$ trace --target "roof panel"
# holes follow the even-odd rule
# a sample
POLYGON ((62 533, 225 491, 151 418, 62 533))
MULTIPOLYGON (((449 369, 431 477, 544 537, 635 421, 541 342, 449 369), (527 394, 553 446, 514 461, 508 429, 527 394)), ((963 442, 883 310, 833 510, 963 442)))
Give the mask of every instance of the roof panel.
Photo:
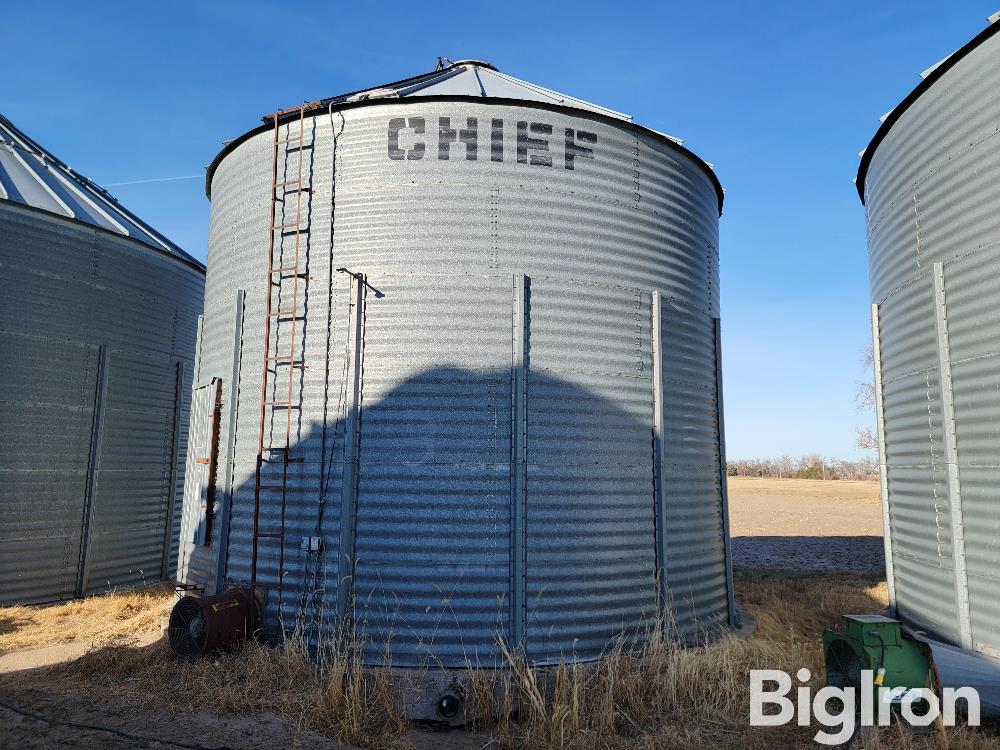
POLYGON ((489 63, 476 60, 461 60, 434 71, 403 80, 325 99, 323 104, 358 101, 370 98, 397 98, 443 96, 479 96, 491 98, 516 99, 557 104, 587 110, 631 122, 632 116, 564 94, 541 87, 499 72, 489 63))
POLYGON ((135 238, 156 249, 178 257, 201 268, 200 263, 129 211, 104 189, 77 173, 14 126, 10 120, 0 115, 0 200, 7 200, 75 219, 100 228, 135 238))

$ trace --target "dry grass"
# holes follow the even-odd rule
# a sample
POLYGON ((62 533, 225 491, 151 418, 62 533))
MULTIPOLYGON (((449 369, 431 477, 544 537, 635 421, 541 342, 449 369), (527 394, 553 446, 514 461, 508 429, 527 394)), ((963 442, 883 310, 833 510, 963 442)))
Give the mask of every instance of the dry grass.
POLYGON ((171 586, 165 584, 121 592, 114 591, 103 595, 49 605, 0 607, 0 654, 31 648, 71 643, 75 641, 102 642, 140 634, 158 632, 161 628, 161 620, 176 600, 171 586))
POLYGON ((293 638, 277 649, 251 640, 238 650, 190 663, 174 658, 164 640, 139 649, 127 639, 95 649, 71 663, 41 671, 38 681, 50 687, 55 683, 60 690, 102 694, 126 702, 145 705, 156 704, 173 713, 186 708, 208 708, 224 713, 244 715, 272 710, 290 723, 350 743, 379 748, 397 746, 410 726, 397 705, 387 669, 361 670, 360 648, 326 649, 318 661, 310 657, 301 640, 293 638))
MULTIPOLYGON (((749 728, 748 670, 755 668, 778 668, 793 673, 803 665, 812 671, 814 689, 822 684, 821 629, 836 624, 842 613, 882 611, 885 601, 885 584, 871 579, 821 575, 741 574, 736 582, 742 603, 757 625, 752 637, 729 636, 705 647, 682 649, 661 638, 652 638, 640 654, 616 647, 595 665, 567 665, 545 674, 531 669, 509 648, 507 668, 498 672, 472 671, 467 696, 481 709, 481 727, 496 747, 536 750, 610 748, 636 750, 704 748, 768 750, 818 747, 811 740, 818 727, 749 728), (512 719, 515 701, 521 713, 512 719)), ((405 747, 408 729, 386 668, 362 670, 358 648, 327 649, 317 664, 295 638, 279 649, 249 642, 241 651, 190 664, 173 660, 162 643, 139 650, 124 643, 95 650, 76 662, 40 673, 37 679, 52 689, 104 694, 127 702, 162 704, 168 711, 197 705, 242 714, 272 709, 292 723, 350 743, 373 747, 405 747)), ((854 745, 873 750, 974 750, 997 747, 997 739, 965 728, 919 736, 892 726, 854 745)), ((442 735, 441 746, 454 746, 442 735)))
POLYGON ((786 497, 797 501, 812 501, 833 502, 843 500, 880 503, 880 487, 877 481, 816 480, 791 478, 785 479, 750 477, 728 477, 727 482, 730 492, 749 498, 755 496, 786 497))

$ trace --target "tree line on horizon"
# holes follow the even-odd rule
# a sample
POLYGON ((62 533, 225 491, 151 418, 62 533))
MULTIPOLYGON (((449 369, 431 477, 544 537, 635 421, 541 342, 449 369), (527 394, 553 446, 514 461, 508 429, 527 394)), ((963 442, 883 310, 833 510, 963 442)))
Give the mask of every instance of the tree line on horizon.
POLYGON ((786 455, 776 459, 732 459, 727 462, 729 476, 744 477, 788 478, 842 480, 877 480, 880 473, 876 456, 867 456, 854 461, 825 458, 817 454, 808 454, 797 458, 786 455))
MULTIPOLYGON (((872 453, 854 461, 825 458, 815 453, 797 457, 784 455, 776 459, 731 459, 727 461, 727 476, 746 477, 851 480, 879 480, 879 466, 875 452, 879 445, 873 425, 857 426, 855 447, 872 453)), ((868 347, 862 354, 862 364, 867 376, 864 380, 856 381, 855 403, 858 410, 874 417, 876 406, 874 371, 874 360, 872 347, 868 347)))

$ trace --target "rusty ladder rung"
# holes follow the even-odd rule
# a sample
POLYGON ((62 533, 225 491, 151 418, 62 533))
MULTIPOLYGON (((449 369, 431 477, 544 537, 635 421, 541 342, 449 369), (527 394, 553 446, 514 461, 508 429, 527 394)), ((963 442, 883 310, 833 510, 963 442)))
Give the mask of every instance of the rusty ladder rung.
POLYGON ((288 446, 266 446, 261 449, 264 452, 288 452, 292 449, 288 446))
MULTIPOLYGON (((289 457, 280 462, 283 464, 304 463, 305 459, 298 457, 289 457)), ((268 489, 283 490, 287 489, 281 485, 274 485, 270 486, 262 485, 262 489, 268 489)), ((271 461, 262 458, 262 464, 272 464, 276 461, 271 461)))
POLYGON ((275 375, 277 371, 275 368, 279 366, 288 366, 294 369, 305 369, 305 365, 300 363, 292 362, 278 362, 272 367, 268 368, 269 372, 275 373, 275 375))

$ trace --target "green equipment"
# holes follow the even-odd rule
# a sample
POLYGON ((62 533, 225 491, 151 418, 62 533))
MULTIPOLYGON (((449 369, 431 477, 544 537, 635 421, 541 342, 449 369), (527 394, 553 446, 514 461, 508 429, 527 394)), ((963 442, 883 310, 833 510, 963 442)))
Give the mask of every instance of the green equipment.
MULTIPOLYGON (((936 681, 931 654, 927 646, 903 634, 898 620, 878 615, 845 615, 846 628, 844 632, 825 630, 823 637, 827 684, 834 687, 862 689, 862 669, 874 672, 871 690, 877 694, 873 697, 876 703, 878 687, 893 688, 893 695, 903 696, 905 689, 934 687, 936 681)), ((891 702, 898 703, 900 698, 890 698, 891 702)))

